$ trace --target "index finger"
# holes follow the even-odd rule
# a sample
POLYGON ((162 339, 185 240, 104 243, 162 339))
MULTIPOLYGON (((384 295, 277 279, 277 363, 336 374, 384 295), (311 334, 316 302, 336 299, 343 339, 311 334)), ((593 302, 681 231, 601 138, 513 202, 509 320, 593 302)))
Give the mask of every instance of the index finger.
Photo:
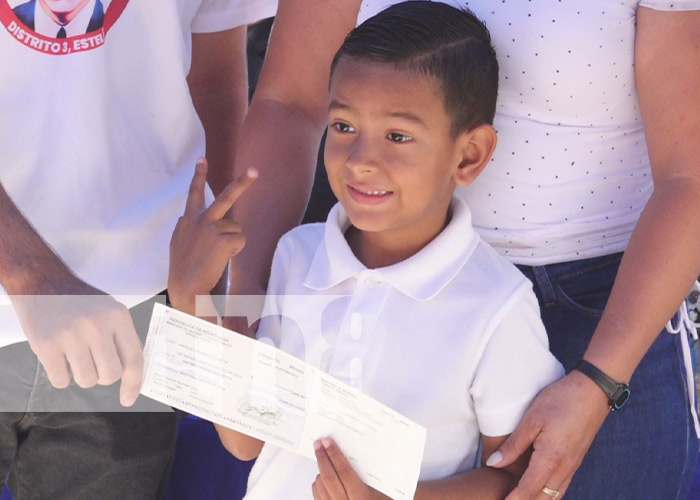
POLYGON ((237 200, 259 175, 256 169, 250 168, 242 175, 237 178, 232 182, 218 195, 214 201, 205 211, 205 217, 212 219, 222 219, 225 215, 232 207, 237 200))
POLYGON ((345 486, 329 456, 326 449, 321 440, 314 442, 315 452, 320 475, 320 479, 324 489, 328 496, 334 499, 344 499, 349 498, 345 486))
POLYGON ((551 488, 559 488, 564 480, 554 478, 554 472, 556 468, 556 463, 548 459, 535 451, 532 456, 528 467, 521 478, 516 487, 506 498, 506 500, 525 500, 538 499, 542 492, 543 484, 551 488))
POLYGON ((141 344, 138 336, 129 317, 129 320, 124 320, 122 324, 118 325, 114 337, 116 347, 123 368, 121 376, 120 393, 120 401, 123 406, 128 407, 133 405, 138 396, 142 381, 143 365, 143 356, 141 344))
POLYGON ((199 158, 196 163, 195 170, 190 186, 185 207, 185 214, 196 213, 200 211, 204 206, 204 192, 208 166, 205 158, 199 158))
POLYGON ((529 418, 529 414, 526 413, 522 421, 491 456, 486 460, 486 465, 490 467, 503 468, 512 464, 530 448, 541 431, 541 426, 535 423, 533 419, 529 418))

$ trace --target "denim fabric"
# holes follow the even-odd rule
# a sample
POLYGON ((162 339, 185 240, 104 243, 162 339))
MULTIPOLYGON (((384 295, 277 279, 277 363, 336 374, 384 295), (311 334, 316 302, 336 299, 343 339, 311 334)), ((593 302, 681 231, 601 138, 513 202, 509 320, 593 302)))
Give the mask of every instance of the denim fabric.
MULTIPOLYGON (((663 330, 639 365, 630 382, 631 398, 621 410, 609 414, 566 493, 566 500, 614 499, 619 500, 686 500, 697 464, 699 447, 690 412, 680 338, 663 330)), ((534 267, 518 266, 533 283, 549 338, 551 350, 569 372, 581 357, 602 314, 618 269, 622 253, 593 259, 534 267)))
MULTIPOLYGON (((6 480, 15 500, 67 500, 122 499, 155 500, 163 496, 173 456, 179 414, 167 407, 142 396, 128 413, 118 405, 119 383, 82 390, 74 384, 60 391, 50 386, 45 372, 26 342, 0 348, 0 491, 6 480), (24 411, 17 411, 17 404, 24 398, 24 411), (33 411, 48 406, 54 411, 33 411), (84 411, 96 408, 102 412, 84 411)), ((145 338, 153 301, 130 309, 138 332, 145 338)))

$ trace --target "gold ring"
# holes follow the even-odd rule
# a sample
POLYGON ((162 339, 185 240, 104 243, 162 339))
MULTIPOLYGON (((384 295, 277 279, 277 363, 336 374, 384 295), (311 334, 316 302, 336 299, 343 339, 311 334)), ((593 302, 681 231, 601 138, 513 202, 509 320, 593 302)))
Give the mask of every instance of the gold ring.
POLYGON ((556 500, 560 494, 559 490, 549 488, 545 486, 545 487, 542 488, 542 492, 553 499, 554 500, 556 500))

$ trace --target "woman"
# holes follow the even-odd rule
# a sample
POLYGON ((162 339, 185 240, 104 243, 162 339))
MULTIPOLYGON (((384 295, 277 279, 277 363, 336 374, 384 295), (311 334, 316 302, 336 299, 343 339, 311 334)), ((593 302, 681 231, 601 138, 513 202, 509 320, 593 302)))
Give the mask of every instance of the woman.
MULTIPOLYGON (((501 67, 500 100, 496 124, 500 139, 493 162, 473 186, 463 191, 484 238, 519 265, 536 285, 553 352, 571 373, 538 395, 519 428, 489 463, 501 468, 535 442, 530 467, 508 500, 556 498, 566 492, 568 498, 685 499, 698 455, 697 422, 691 410, 694 393, 684 360, 689 354, 686 328, 678 336, 664 330, 700 271, 700 228, 695 219, 700 210, 700 93, 700 0, 590 0, 586 2, 505 0, 460 1, 484 20, 491 31, 501 67), (624 407, 610 415, 610 403, 622 404, 619 394, 612 400, 593 379, 601 377, 574 368, 582 357, 616 383, 629 385, 632 394, 624 407)), ((316 138, 272 120, 275 144, 294 143, 255 154, 255 165, 261 171, 258 196, 247 196, 236 208, 238 219, 249 229, 247 248, 232 264, 233 277, 239 291, 263 290, 272 249, 279 234, 299 219, 307 193, 316 138)), ((275 107, 292 110, 309 129, 321 134, 324 95, 273 98, 274 83, 290 60, 301 66, 297 79, 315 79, 315 89, 323 88, 328 58, 338 43, 337 30, 326 27, 312 5, 304 5, 312 29, 286 47, 275 46, 274 29, 266 65, 248 119, 249 124, 275 107)), ((333 14, 337 20, 358 8, 359 0, 334 2, 333 14)), ((360 21, 394 1, 363 1, 360 21)), ((254 145, 241 148, 237 169, 252 164, 254 145)))

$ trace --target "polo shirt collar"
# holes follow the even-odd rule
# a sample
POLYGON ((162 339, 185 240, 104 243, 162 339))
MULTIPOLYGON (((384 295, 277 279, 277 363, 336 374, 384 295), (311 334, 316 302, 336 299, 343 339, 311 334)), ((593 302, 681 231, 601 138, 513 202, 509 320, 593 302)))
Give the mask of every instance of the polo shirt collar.
MULTIPOLYGON (((476 247, 479 237, 471 225, 471 213, 466 204, 454 196, 451 203, 452 217, 446 228, 432 241, 416 254, 399 263, 370 271, 378 281, 387 282, 399 291, 415 300, 426 301, 433 297, 449 283, 465 264, 476 247)), ((345 238, 344 234, 350 226, 347 213, 339 202, 331 210, 325 225, 324 242, 316 250, 303 285, 314 290, 326 290, 369 270, 353 254, 345 238)))

